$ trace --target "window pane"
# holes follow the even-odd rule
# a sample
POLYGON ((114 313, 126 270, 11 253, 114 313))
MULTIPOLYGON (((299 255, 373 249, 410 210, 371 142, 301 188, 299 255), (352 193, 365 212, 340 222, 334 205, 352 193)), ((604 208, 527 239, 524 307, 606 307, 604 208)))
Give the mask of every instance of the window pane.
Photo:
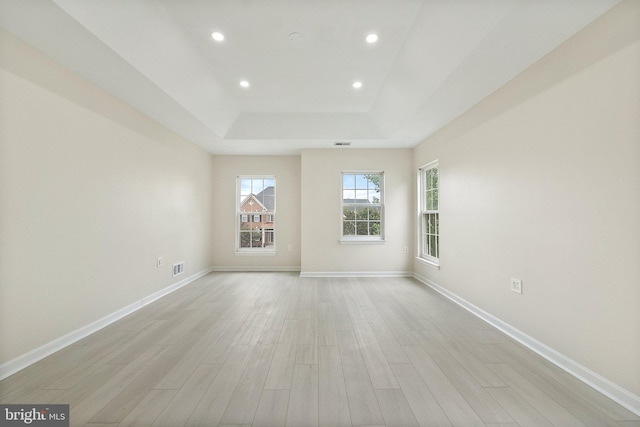
POLYGON ((432 187, 431 179, 431 175, 432 169, 431 169, 424 171, 424 189, 426 190, 430 190, 432 187))
POLYGON ((343 183, 342 185, 343 189, 355 189, 355 175, 349 174, 344 174, 343 177, 343 183))
POLYGON ((357 235, 369 235, 368 224, 368 222, 364 221, 360 221, 356 222, 356 227, 357 235))
POLYGON ((367 197, 368 196, 367 191, 366 189, 362 190, 356 190, 356 195, 355 199, 356 199, 355 203, 369 203, 369 201, 367 197))
POLYGON ((274 212, 275 210, 275 196, 267 195, 266 195, 263 200, 262 202, 265 208, 270 212, 274 212))
POLYGON ((378 236, 381 235, 381 229, 380 222, 378 221, 373 221, 371 222, 370 223, 370 235, 374 235, 378 236))
POLYGON ((240 182, 240 186, 241 196, 246 196, 250 194, 251 192, 251 180, 249 179, 241 179, 240 182))
POLYGON ((343 234, 346 235, 355 235, 355 221, 344 221, 343 224, 343 234))
POLYGON ((368 208, 364 207, 357 207, 356 210, 356 219, 360 221, 369 219, 369 215, 368 208))
POLYGON ((243 248, 249 248, 251 243, 251 236, 250 238, 251 233, 249 232, 241 232, 240 235, 240 247, 243 248))
POLYGON ((357 217, 356 216, 355 208, 351 207, 345 207, 343 210, 343 219, 346 220, 353 220, 357 217))
POLYGON ((375 220, 380 221, 381 219, 381 208, 379 207, 370 207, 369 210, 369 219, 371 220, 375 220))
POLYGON ((380 192, 375 190, 369 190, 368 193, 368 198, 370 203, 380 203, 381 201, 380 192))
POLYGON ((349 190, 343 190, 343 202, 346 203, 355 203, 355 190, 353 189, 349 190))
POLYGON ((429 210, 433 210, 433 193, 431 190, 426 192, 426 209, 429 210))
POLYGON ((358 174, 359 175, 355 175, 356 179, 356 189, 365 189, 365 191, 368 187, 368 182, 365 176, 366 175, 362 175, 358 174))

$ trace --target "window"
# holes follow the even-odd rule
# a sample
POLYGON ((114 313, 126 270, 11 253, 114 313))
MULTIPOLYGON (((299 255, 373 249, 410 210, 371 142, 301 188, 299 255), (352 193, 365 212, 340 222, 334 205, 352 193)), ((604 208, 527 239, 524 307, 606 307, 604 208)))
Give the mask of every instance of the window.
POLYGON ((383 177, 383 172, 360 172, 356 173, 344 172, 342 176, 342 242, 359 241, 383 241, 384 232, 383 177))
POLYGON ((265 177, 238 177, 237 190, 237 252, 275 252, 275 215, 276 199, 275 188, 276 182, 274 177, 269 176, 265 177))
POLYGON ((420 176, 420 257, 432 264, 439 265, 439 194, 439 170, 437 161, 425 166, 419 170, 420 176))

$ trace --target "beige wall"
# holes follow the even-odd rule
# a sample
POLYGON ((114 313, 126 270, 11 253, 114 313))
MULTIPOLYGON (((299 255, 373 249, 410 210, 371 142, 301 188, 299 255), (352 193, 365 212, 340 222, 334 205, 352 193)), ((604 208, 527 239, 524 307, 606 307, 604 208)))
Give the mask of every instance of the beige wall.
POLYGON ((212 265, 212 231, 213 157, 70 72, 58 66, 36 51, 5 34, 0 34, 0 119, 0 312, 0 364, 8 361, 92 322, 212 265), (171 263, 185 260, 186 274, 174 279, 171 274, 171 263), (156 258, 164 257, 164 267, 156 268, 156 258))
POLYGON ((214 209, 215 222, 213 232, 214 266, 219 269, 275 269, 300 269, 300 156, 214 156, 214 180, 215 184, 214 209), (243 175, 267 175, 276 177, 276 256, 236 254, 236 183, 237 177, 243 175), (287 250, 290 243, 293 250, 287 250))
POLYGON ((438 272, 416 261, 415 271, 635 394, 640 394, 640 193, 640 2, 624 2, 464 115, 415 149, 414 169, 434 159, 440 160, 441 268, 438 272), (523 280, 523 296, 511 292, 509 288, 510 276, 523 280))
POLYGON ((403 252, 405 247, 412 247, 413 214, 412 199, 414 178, 410 169, 412 151, 408 149, 365 150, 349 149, 330 149, 326 150, 302 150, 302 273, 341 272, 401 272, 412 271, 411 254, 403 252), (384 171, 385 189, 385 232, 386 242, 382 244, 340 244, 341 222, 341 171, 384 171))

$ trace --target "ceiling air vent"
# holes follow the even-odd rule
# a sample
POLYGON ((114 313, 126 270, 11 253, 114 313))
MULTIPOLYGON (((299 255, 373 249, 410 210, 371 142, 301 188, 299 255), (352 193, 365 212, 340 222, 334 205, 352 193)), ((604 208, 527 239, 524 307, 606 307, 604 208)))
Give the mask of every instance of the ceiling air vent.
POLYGON ((334 142, 334 146, 339 146, 346 147, 351 145, 351 142, 334 142))

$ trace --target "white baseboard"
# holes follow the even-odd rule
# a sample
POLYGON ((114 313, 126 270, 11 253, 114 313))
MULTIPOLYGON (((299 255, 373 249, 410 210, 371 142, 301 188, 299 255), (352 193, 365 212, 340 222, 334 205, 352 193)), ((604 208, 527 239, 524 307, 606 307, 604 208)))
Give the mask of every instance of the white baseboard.
POLYGON ((370 277, 413 277, 413 272, 405 271, 352 271, 330 272, 309 272, 305 271, 300 273, 300 277, 370 277))
POLYGON ((0 380, 4 379, 25 368, 66 347, 90 335, 132 313, 143 307, 176 290, 200 278, 214 270, 207 268, 152 294, 89 324, 47 343, 18 357, 0 365, 0 380))
POLYGON ((414 272, 413 277, 423 283, 489 324, 493 326, 554 364, 640 417, 640 397, 621 387, 541 342, 508 324, 423 276, 414 272))
POLYGON ((211 268, 211 271, 218 272, 300 272, 300 266, 215 266, 211 268))

